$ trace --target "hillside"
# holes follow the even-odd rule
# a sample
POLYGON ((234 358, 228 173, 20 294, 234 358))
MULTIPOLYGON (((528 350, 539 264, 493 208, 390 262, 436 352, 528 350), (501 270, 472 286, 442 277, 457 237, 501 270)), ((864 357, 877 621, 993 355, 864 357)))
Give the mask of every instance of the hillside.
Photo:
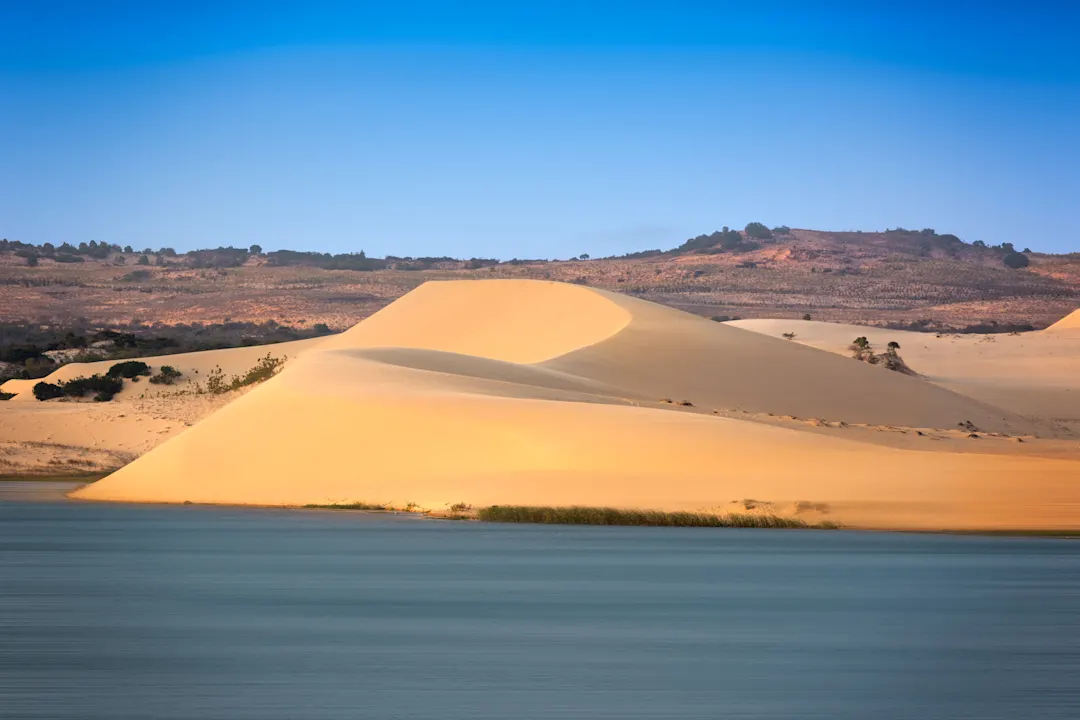
POLYGON ((15 243, 0 242, 0 322, 109 327, 270 321, 297 329, 310 329, 320 323, 339 329, 349 327, 429 279, 505 278, 558 280, 614 290, 710 317, 747 317, 800 318, 809 313, 814 320, 933 329, 985 325, 1046 327, 1077 307, 1080 296, 1080 256, 1016 252, 1030 263, 1025 269, 1011 269, 1004 264, 1009 249, 984 247, 930 231, 840 232, 783 229, 764 239, 733 231, 698 236, 669 251, 652 251, 619 258, 553 261, 456 260, 449 258, 368 258, 364 256, 217 249, 178 254, 168 248, 151 254, 110 246, 45 250, 15 243))

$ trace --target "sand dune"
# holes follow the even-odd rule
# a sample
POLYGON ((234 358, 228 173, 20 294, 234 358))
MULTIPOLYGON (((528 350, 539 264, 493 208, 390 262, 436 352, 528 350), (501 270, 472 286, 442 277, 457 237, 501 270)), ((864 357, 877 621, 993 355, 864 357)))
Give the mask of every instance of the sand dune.
POLYGON ((1047 328, 1045 332, 1052 333, 1056 333, 1067 332, 1080 334, 1080 309, 1077 309, 1057 322, 1047 328))
MULTIPOLYGON (((328 338, 312 338, 269 345, 233 348, 140 358, 156 371, 163 365, 169 365, 185 374, 176 386, 153 386, 146 382, 127 383, 117 398, 124 399, 139 395, 172 392, 204 377, 215 367, 220 367, 226 375, 240 374, 252 367, 259 359, 269 353, 275 357, 286 358, 295 358, 324 342, 328 338)), ((106 360, 89 363, 73 363, 62 366, 44 378, 29 380, 9 380, 0 386, 0 390, 18 395, 10 402, 34 402, 32 386, 41 381, 56 383, 97 374, 105 374, 118 360, 106 360)))
POLYGON ((1080 463, 1072 440, 1033 441, 1033 434, 1069 437, 1068 430, 982 402, 921 379, 896 374, 825 351, 702 319, 622 295, 555 283, 501 280, 427 283, 352 329, 305 351, 275 377, 103 480, 79 490, 77 497, 106 500, 286 505, 356 501, 441 510, 450 504, 598 504, 631 507, 728 511, 744 497, 768 501, 780 512, 795 512, 798 501, 811 501, 841 523, 871 527, 950 528, 1080 528, 1080 463), (974 440, 955 427, 969 421, 986 433, 974 440), (1004 436, 1027 436, 1023 446, 1004 436))
POLYGON ((877 349, 882 349, 891 341, 899 342, 901 354, 909 365, 930 382, 984 402, 1026 416, 1045 419, 1080 431, 1080 333, 1053 332, 1049 331, 990 335, 960 334, 937 336, 931 333, 906 332, 852 325, 796 320, 748 319, 725 324, 779 338, 785 333, 795 333, 793 344, 802 344, 846 356, 850 355, 848 347, 856 337, 865 336, 877 349))

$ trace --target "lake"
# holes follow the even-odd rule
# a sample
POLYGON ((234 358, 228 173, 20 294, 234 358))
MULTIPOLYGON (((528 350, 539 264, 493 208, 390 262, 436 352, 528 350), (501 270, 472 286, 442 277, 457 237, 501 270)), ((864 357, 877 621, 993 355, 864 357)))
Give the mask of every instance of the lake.
POLYGON ((62 500, 53 484, 0 483, 0 717, 96 719, 459 718, 859 718, 1080 718, 1080 544, 1074 540, 850 532, 502 525, 430 520, 411 516, 317 511, 91 504, 62 500))

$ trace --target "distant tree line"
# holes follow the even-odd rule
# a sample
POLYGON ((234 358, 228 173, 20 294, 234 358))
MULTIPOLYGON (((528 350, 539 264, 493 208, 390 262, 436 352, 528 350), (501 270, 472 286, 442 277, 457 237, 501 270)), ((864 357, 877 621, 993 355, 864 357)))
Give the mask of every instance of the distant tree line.
MULTIPOLYGON (((368 257, 364 251, 336 254, 284 249, 265 253, 260 245, 254 244, 247 249, 228 246, 193 250, 181 255, 173 248, 163 247, 157 250, 92 241, 75 245, 65 242, 58 246, 47 242, 39 246, 5 239, 0 241, 0 253, 13 253, 26 259, 28 266, 37 266, 43 257, 61 263, 80 263, 87 259, 109 260, 118 265, 126 264, 129 256, 134 255, 137 266, 162 266, 177 263, 196 268, 233 268, 242 266, 252 257, 263 257, 268 265, 278 267, 297 266, 336 270, 372 271, 385 269, 420 270, 455 264, 466 269, 479 269, 503 264, 494 258, 404 257, 389 255, 382 259, 368 257)), ((696 236, 669 250, 654 249, 628 253, 612 258, 632 260, 691 253, 708 254, 751 251, 760 248, 761 244, 792 236, 792 229, 785 224, 769 229, 764 223, 754 221, 747 224, 742 231, 724 227, 720 230, 696 236)), ((926 258, 938 250, 953 258, 967 244, 954 234, 939 234, 932 228, 913 230, 899 227, 885 230, 885 234, 906 237, 917 252, 926 258)), ((977 239, 970 247, 999 252, 1004 266, 1015 269, 1029 266, 1030 248, 1018 253, 1011 242, 990 246, 977 239)), ((516 258, 506 262, 511 265, 541 263, 549 260, 520 260, 516 258)), ((585 252, 573 259, 586 261, 590 256, 585 252)))

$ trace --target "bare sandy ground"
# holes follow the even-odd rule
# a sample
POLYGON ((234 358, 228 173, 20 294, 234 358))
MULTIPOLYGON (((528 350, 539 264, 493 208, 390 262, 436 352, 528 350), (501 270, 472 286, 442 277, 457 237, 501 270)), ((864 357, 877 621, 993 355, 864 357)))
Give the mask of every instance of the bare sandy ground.
MULTIPOLYGON (((114 474, 77 492, 76 497, 101 500, 289 505, 359 502, 442 510, 453 504, 575 504, 725 512, 742 509, 750 498, 774 512, 861 527, 920 529, 1080 529, 1080 445, 1067 396, 1076 391, 1080 341, 1060 329, 1018 336, 944 338, 807 322, 761 321, 721 324, 611 292, 542 281, 495 280, 428 283, 341 335, 301 343, 160 358, 194 379, 217 365, 239 374, 268 352, 290 358, 281 374, 239 397, 166 394, 136 384, 108 404, 27 401, 21 396, 0 406, 0 441, 15 445, 42 442, 141 456, 114 474), (903 357, 925 377, 909 377, 842 356, 844 348, 859 334, 883 348, 890 339, 901 343, 903 357), (795 341, 768 336, 796 332, 795 341)), ((95 368, 63 368, 74 377, 95 368)))
MULTIPOLYGON (((115 470, 189 427, 243 394, 247 389, 216 396, 194 394, 193 388, 218 366, 228 376, 245 373, 267 354, 290 362, 323 340, 318 338, 278 344, 143 358, 156 371, 163 365, 170 365, 185 374, 174 386, 152 385, 143 378, 138 382, 125 381, 125 388, 109 403, 56 401, 39 402, 32 396, 32 386, 41 380, 8 380, 0 389, 18 395, 0 405, 0 475, 60 475, 68 473, 97 473, 115 470)), ((106 372, 116 361, 64 365, 43 380, 55 382, 106 372)))
POLYGON ((862 326, 791 320, 741 320, 726 324, 779 338, 786 333, 795 333, 793 342, 850 357, 849 346, 856 337, 864 336, 881 352, 891 340, 901 345, 899 352, 912 369, 934 384, 1021 415, 1048 420, 1080 431, 1080 314, 1079 310, 1045 331, 1016 334, 973 335, 969 334, 940 335, 879 329, 862 326))

